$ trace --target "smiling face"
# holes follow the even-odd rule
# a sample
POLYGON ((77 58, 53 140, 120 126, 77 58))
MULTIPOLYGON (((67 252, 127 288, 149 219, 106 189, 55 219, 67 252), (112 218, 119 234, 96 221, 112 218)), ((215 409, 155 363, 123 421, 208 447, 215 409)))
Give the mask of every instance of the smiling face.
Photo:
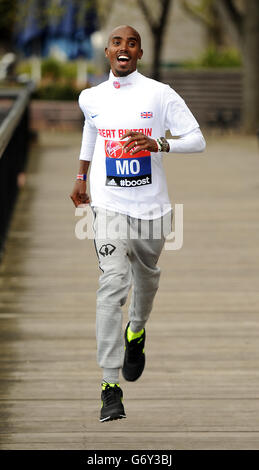
POLYGON ((108 45, 105 49, 106 56, 110 62, 110 64, 112 71, 115 76, 126 76, 136 70, 137 62, 142 56, 143 52, 141 48, 141 40, 140 36, 137 31, 133 28, 129 26, 120 26, 113 30, 110 36, 108 41, 108 45))

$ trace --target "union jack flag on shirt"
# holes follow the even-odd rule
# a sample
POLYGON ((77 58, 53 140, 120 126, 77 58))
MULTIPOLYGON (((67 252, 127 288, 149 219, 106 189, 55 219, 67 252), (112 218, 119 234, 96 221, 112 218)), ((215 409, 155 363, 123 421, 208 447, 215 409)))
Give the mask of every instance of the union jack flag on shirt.
POLYGON ((148 111, 150 112, 145 111, 147 112, 141 112, 141 118, 152 118, 153 116, 153 112, 148 111))

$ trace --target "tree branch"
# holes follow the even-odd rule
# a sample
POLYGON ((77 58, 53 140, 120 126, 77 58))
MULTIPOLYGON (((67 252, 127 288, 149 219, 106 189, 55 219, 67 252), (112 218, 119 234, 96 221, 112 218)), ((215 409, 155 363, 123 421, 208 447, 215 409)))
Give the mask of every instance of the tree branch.
POLYGON ((158 27, 159 27, 163 30, 165 27, 167 22, 167 18, 169 11, 171 3, 171 0, 162 0, 162 9, 158 27))
MULTIPOLYGON (((159 30, 163 30, 166 24, 166 20, 172 0, 160 0, 161 8, 161 13, 157 21, 154 20, 152 16, 151 12, 146 3, 145 0, 137 0, 137 2, 144 15, 146 18, 148 24, 153 34, 155 34, 159 30)), ((152 7, 152 2, 151 5, 152 7)))
POLYGON ((157 25, 155 21, 154 21, 150 11, 147 6, 144 0, 137 0, 137 2, 139 6, 147 20, 147 22, 152 32, 154 32, 156 29, 157 25))
POLYGON ((244 17, 236 7, 233 1, 234 0, 218 0, 215 4, 215 5, 218 9, 220 14, 224 11, 224 12, 230 20, 238 35, 239 36, 243 35, 242 34, 243 19, 244 17))
POLYGON ((228 8, 229 13, 232 18, 236 23, 238 26, 242 21, 243 17, 239 10, 237 8, 233 1, 234 0, 224 0, 225 5, 226 3, 226 8, 228 8))
POLYGON ((201 8, 197 8, 197 7, 191 4, 190 4, 188 0, 182 0, 182 6, 184 10, 192 16, 192 18, 200 22, 204 25, 204 24, 209 27, 213 27, 214 26, 214 22, 212 18, 207 14, 206 13, 201 11, 201 8))

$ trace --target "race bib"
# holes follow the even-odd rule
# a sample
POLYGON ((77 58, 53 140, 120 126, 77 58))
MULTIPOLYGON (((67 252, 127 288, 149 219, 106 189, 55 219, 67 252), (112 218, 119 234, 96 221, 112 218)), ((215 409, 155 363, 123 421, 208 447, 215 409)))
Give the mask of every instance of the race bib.
POLYGON ((123 142, 119 141, 105 140, 106 168, 106 186, 123 187, 135 187, 150 184, 152 183, 151 164, 151 156, 150 152, 146 150, 142 150, 136 154, 132 155, 123 149, 123 142))

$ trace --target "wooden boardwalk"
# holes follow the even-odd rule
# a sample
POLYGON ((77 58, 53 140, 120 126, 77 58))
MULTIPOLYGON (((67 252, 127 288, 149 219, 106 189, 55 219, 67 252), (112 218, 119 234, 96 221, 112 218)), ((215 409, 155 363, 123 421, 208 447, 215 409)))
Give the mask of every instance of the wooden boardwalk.
POLYGON ((169 155, 164 158, 172 202, 184 204, 184 245, 180 251, 164 251, 159 262, 162 271, 160 287, 147 329, 147 365, 143 376, 135 384, 121 380, 127 419, 108 423, 99 423, 101 373, 96 363, 95 322, 95 295, 99 275, 93 241, 76 239, 74 232, 75 224, 78 219, 68 196, 77 170, 77 157, 80 145, 81 134, 50 133, 41 133, 39 143, 32 148, 26 187, 21 191, 9 234, 5 256, 0 269, 0 417, 0 449, 259 449, 259 210, 259 150, 255 139, 236 136, 212 136, 207 139, 207 151, 201 155, 169 155))

